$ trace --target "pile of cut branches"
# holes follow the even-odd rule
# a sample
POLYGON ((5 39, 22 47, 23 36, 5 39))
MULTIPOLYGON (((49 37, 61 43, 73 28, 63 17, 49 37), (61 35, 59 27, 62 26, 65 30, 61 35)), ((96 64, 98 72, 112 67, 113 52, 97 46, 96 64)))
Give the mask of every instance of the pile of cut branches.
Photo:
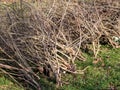
POLYGON ((40 80, 42 76, 50 78, 56 81, 57 85, 61 85, 61 78, 64 72, 75 74, 84 74, 84 70, 77 70, 75 60, 85 61, 86 59, 83 54, 83 50, 84 51, 91 49, 94 54, 94 56, 96 59, 99 52, 101 44, 108 44, 114 47, 118 47, 119 43, 113 40, 114 37, 119 39, 120 35, 120 27, 119 29, 120 21, 120 0, 111 0, 108 4, 108 2, 104 0, 98 1, 100 0, 92 1, 73 1, 67 0, 69 1, 59 0, 54 0, 52 1, 43 1, 39 2, 40 7, 30 3, 22 1, 21 3, 15 2, 9 5, 2 4, 0 7, 0 69, 3 73, 11 78, 14 82, 27 88, 30 88, 34 90, 41 90, 41 85, 40 80), (89 45, 92 45, 92 48, 89 48, 89 45))

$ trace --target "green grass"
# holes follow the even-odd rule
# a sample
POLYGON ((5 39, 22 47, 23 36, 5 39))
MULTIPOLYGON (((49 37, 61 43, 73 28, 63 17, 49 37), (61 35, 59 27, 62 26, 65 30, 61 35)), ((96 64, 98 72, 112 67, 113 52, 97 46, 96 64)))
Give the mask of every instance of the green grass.
MULTIPOLYGON (((120 48, 118 49, 110 49, 110 47, 106 47, 102 47, 100 52, 97 58, 102 60, 95 64, 93 62, 94 58, 90 55, 86 54, 85 55, 87 58, 88 59, 84 62, 77 61, 77 68, 82 69, 83 69, 88 66, 89 66, 85 72, 85 74, 83 75, 74 75, 66 74, 63 78, 66 83, 68 83, 69 84, 64 84, 63 87, 59 88, 62 90, 111 90, 120 90, 120 48), (113 88, 115 89, 112 89, 113 88)), ((3 77, 1 77, 0 80, 0 90, 23 90, 21 89, 9 81, 7 80, 3 77)), ((50 88, 51 86, 48 88, 47 89, 48 85, 46 83, 46 86, 43 82, 44 89, 43 87, 43 90, 55 90, 54 87, 50 88)), ((41 81, 44 82, 46 81, 41 81)))
POLYGON ((14 84, 10 81, 6 79, 6 78, 2 76, 1 78, 0 76, 0 90, 23 90, 23 89, 14 84))
MULTIPOLYGON (((111 49, 103 47, 102 48, 102 49, 100 53, 98 58, 101 58, 101 61, 97 62, 99 63, 94 64, 93 62, 94 58, 89 56, 90 55, 85 55, 87 56, 87 60, 84 62, 79 62, 77 63, 78 67, 78 68, 82 69, 88 66, 90 67, 86 70, 84 75, 77 75, 76 77, 74 76, 67 75, 66 78, 69 78, 69 83, 70 81, 69 85, 65 85, 61 88, 64 90, 111 90, 109 89, 116 90, 120 90, 120 48, 118 49, 111 49), (115 89, 112 89, 113 88, 115 89)), ((67 82, 67 79, 66 80, 67 82)))

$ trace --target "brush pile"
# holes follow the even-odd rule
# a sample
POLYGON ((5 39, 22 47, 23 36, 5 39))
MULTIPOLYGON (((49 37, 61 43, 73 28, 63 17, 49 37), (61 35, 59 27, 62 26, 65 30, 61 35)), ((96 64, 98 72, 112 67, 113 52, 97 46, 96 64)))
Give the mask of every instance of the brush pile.
POLYGON ((114 37, 120 37, 120 0, 110 0, 108 3, 107 0, 95 0, 83 1, 78 0, 78 1, 53 0, 49 1, 42 1, 36 4, 32 4, 24 1, 20 2, 15 2, 9 5, 5 5, 1 4, 0 9, 0 69, 4 74, 9 76, 12 80, 18 84, 30 89, 35 90, 41 90, 41 85, 40 83, 41 75, 47 77, 54 79, 58 85, 61 85, 61 78, 64 72, 75 74, 84 74, 84 70, 76 70, 75 60, 85 61, 86 59, 83 54, 83 50, 84 51, 91 49, 93 52, 95 58, 97 58, 97 54, 99 53, 101 43, 102 44, 108 44, 114 47, 119 47, 119 43, 114 41, 114 37), (89 48, 89 45, 92 45, 92 48, 89 48))

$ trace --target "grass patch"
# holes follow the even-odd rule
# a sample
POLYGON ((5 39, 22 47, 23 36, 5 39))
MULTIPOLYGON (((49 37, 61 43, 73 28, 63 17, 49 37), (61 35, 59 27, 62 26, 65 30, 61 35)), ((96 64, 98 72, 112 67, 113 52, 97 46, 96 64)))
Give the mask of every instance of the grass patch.
POLYGON ((119 52, 120 54, 120 48, 118 49, 111 49, 103 47, 102 48, 100 55, 99 53, 99 58, 101 58, 101 61, 98 61, 95 65, 93 62, 94 60, 95 59, 86 54, 87 58, 88 59, 84 62, 78 62, 77 64, 78 68, 82 68, 80 69, 87 67, 85 66, 89 66, 90 67, 86 70, 84 75, 70 76, 67 75, 66 77, 66 81, 68 80, 69 84, 68 85, 64 85, 62 88, 62 90, 112 90, 110 89, 115 90, 119 90, 120 88, 120 81, 119 83, 120 79, 120 57, 119 52))
POLYGON ((0 77, 0 90, 25 90, 21 88, 14 84, 10 81, 4 77, 2 77, 4 76, 0 77))

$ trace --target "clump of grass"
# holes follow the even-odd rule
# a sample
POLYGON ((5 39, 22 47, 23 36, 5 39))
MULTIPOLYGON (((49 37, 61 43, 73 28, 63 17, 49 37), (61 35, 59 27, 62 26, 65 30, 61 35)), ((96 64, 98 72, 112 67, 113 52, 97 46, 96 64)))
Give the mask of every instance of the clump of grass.
POLYGON ((4 77, 2 77, 4 76, 0 77, 0 89, 3 90, 22 90, 24 89, 17 86, 17 85, 8 80, 4 77))

